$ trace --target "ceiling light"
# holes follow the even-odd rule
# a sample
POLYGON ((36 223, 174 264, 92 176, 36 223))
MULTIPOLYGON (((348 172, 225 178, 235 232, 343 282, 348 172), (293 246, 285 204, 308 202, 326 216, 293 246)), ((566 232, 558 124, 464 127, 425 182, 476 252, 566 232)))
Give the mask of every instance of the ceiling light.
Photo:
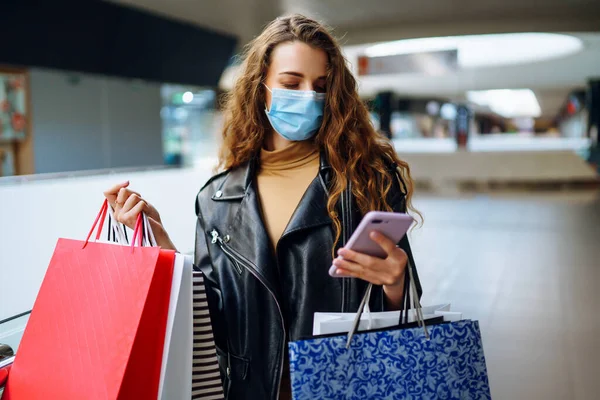
POLYGON ((184 103, 188 104, 192 102, 194 98, 194 94, 192 92, 188 91, 183 94, 182 99, 184 103))
POLYGON ((569 35, 549 33, 513 33, 507 34, 472 35, 464 36, 423 38, 395 41, 377 44, 366 48, 364 53, 369 57, 379 57, 402 54, 431 52, 449 50, 458 50, 458 65, 463 68, 471 68, 519 64, 547 60, 566 56, 580 51, 583 47, 583 43, 579 38, 569 35))
POLYGON ((481 106, 487 107, 495 113, 506 118, 531 117, 539 117, 541 114, 541 108, 533 91, 529 89, 498 89, 500 90, 467 91, 467 100, 481 106))
POLYGON ((426 105, 426 110, 429 115, 438 115, 440 111, 440 105, 438 102, 434 101, 429 101, 426 105))
POLYGON ((453 120, 456 118, 457 114, 457 110, 455 105, 451 103, 447 103, 443 104, 440 110, 440 114, 443 119, 449 120, 453 120))

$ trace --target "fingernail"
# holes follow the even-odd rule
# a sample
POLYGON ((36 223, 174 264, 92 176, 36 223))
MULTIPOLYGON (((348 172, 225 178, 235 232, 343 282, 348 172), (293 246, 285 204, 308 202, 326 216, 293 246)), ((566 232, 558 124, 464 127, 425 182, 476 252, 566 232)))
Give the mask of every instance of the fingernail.
POLYGON ((347 254, 347 251, 343 248, 342 248, 338 250, 338 255, 343 257, 343 256, 347 254))
POLYGON ((379 233, 375 231, 374 231, 370 233, 370 237, 374 239, 378 238, 379 237, 379 233))

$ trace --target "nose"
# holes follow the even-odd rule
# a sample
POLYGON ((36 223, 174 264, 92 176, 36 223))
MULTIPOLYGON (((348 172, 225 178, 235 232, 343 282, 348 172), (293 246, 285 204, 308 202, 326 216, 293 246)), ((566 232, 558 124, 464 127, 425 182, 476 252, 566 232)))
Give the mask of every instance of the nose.
POLYGON ((316 91, 316 88, 313 82, 309 81, 302 81, 299 88, 300 90, 309 91, 316 91))

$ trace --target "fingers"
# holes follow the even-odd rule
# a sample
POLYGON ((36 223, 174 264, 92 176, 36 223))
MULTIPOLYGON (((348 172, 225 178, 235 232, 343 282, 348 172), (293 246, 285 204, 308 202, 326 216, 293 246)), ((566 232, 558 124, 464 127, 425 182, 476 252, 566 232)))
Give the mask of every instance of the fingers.
POLYGON ((378 258, 374 257, 345 248, 338 249, 338 255, 342 257, 343 259, 366 266, 371 266, 378 258))
POLYGON ((140 195, 132 192, 131 194, 128 194, 124 202, 120 201, 118 197, 117 201, 121 208, 121 212, 124 213, 128 212, 130 210, 139 203, 142 199, 140 195))
POLYGON ((123 207, 123 205, 127 202, 130 197, 135 195, 139 198, 141 198, 140 194, 136 192, 126 188, 121 188, 118 192, 118 194, 115 201, 115 206, 119 207, 123 207))
POLYGON ((137 196, 133 195, 128 199, 126 204, 121 210, 118 218, 117 216, 118 221, 133 229, 137 220, 139 214, 143 212, 146 206, 146 202, 137 196), (125 206, 126 207, 131 207, 126 210, 125 206))
POLYGON ((333 265, 336 269, 336 276, 348 276, 355 277, 367 280, 372 277, 372 270, 364 267, 363 265, 346 260, 340 257, 333 260, 333 265))
POLYGON ((104 195, 112 206, 114 207, 115 200, 117 199, 117 196, 120 190, 129 186, 129 181, 126 181, 115 185, 109 189, 104 192, 104 195))
POLYGON ((114 216, 117 221, 124 224, 134 230, 138 214, 143 211, 146 211, 148 207, 146 203, 138 193, 125 188, 121 188, 118 193, 117 197, 114 204, 114 216))
POLYGON ((343 269, 347 272, 351 272, 359 274, 365 269, 362 265, 348 261, 340 257, 337 258, 333 260, 333 265, 338 268, 343 269))
MULTIPOLYGON (((135 229, 135 225, 139 214, 143 212, 147 215, 151 227, 155 233, 161 234, 164 231, 158 211, 144 200, 138 192, 128 189, 130 182, 126 181, 118 184, 105 191, 104 195, 115 212, 113 214, 117 222, 124 224, 131 229, 135 229)), ((169 239, 166 248, 174 248, 169 239)))
POLYGON ((369 237, 375 242, 390 256, 394 253, 397 248, 396 243, 391 240, 384 235, 378 232, 374 231, 370 233, 369 237))
POLYGON ((347 249, 340 249, 337 253, 341 256, 333 260, 332 269, 335 268, 334 275, 342 277, 352 277, 362 279, 378 285, 395 286, 403 283, 404 279, 404 273, 407 262, 407 255, 402 249, 398 248, 394 245, 393 249, 389 249, 391 254, 385 259, 370 256, 347 249))
MULTIPOLYGON (((345 248, 341 248, 338 252, 338 255, 342 256, 345 259, 350 261, 368 266, 374 263, 378 258, 374 257, 345 248)), ((396 252, 397 248, 396 244, 384 235, 378 232, 374 231, 370 233, 369 237, 375 242, 387 253, 388 257, 393 256, 396 252)))
POLYGON ((358 278, 372 283, 378 285, 384 285, 389 281, 387 273, 371 268, 366 267, 360 264, 354 263, 338 257, 333 262, 333 267, 336 267, 335 275, 341 277, 349 277, 358 278))

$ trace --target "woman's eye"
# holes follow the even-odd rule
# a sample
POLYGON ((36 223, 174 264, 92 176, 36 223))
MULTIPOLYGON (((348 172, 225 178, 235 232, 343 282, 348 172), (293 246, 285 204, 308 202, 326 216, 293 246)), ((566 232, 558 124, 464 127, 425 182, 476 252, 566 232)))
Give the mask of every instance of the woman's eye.
POLYGON ((287 89, 294 89, 298 88, 298 84, 291 84, 291 83, 289 84, 283 83, 282 86, 287 89))
POLYGON ((326 92, 326 88, 324 87, 315 87, 315 91, 318 93, 324 93, 326 92))

